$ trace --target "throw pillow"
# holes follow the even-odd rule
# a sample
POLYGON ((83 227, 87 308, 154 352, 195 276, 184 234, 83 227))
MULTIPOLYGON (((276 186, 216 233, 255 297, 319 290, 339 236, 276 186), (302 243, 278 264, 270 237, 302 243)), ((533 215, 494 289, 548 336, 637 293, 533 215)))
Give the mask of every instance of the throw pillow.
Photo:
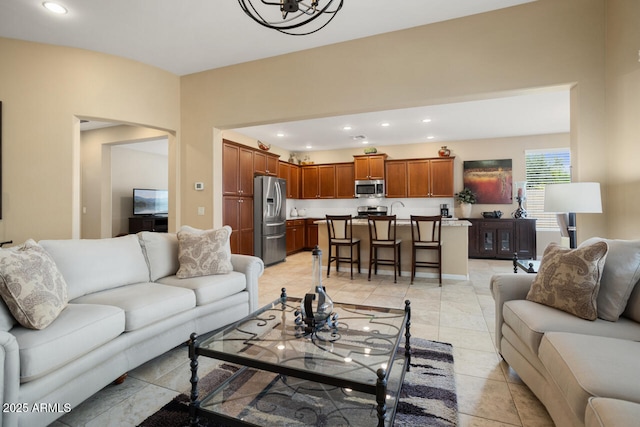
POLYGON ((221 228, 213 230, 200 230, 189 227, 184 227, 177 233, 178 243, 178 252, 179 268, 176 274, 177 278, 186 278, 217 274, 226 274, 232 271, 230 243, 231 228, 228 225, 221 228))
POLYGON ((559 309, 579 317, 589 320, 595 320, 597 316, 597 297, 603 269, 608 250, 607 242, 598 242, 590 245, 571 250, 552 243, 545 249, 538 272, 525 299, 559 309))
POLYGON ((67 286, 63 277, 52 258, 42 247, 32 240, 28 240, 23 245, 5 250, 0 250, 0 294, 13 316, 22 326, 32 329, 43 329, 53 322, 68 303, 67 286))
POLYGON ((640 240, 610 240, 596 237, 583 242, 582 246, 589 245, 599 241, 607 242, 609 249, 604 267, 597 299, 598 318, 610 321, 616 321, 624 311, 632 291, 640 279, 640 240))

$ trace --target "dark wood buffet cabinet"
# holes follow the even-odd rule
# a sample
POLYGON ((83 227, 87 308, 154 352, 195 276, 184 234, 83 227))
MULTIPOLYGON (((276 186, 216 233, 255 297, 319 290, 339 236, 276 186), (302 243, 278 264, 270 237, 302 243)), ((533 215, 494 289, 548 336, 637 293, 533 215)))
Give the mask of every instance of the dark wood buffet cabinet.
POLYGON ((472 225, 469 229, 468 257, 473 258, 513 259, 513 254, 517 253, 519 259, 536 259, 536 219, 502 219, 468 218, 472 225))

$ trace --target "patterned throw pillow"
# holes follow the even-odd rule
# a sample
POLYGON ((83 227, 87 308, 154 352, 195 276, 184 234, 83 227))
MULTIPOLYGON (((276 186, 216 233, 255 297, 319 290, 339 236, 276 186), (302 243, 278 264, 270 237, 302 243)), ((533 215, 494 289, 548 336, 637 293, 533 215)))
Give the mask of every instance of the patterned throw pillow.
POLYGON ((231 228, 228 226, 213 230, 200 230, 185 226, 177 233, 178 243, 178 258, 180 266, 176 274, 178 278, 186 278, 217 274, 227 274, 232 271, 230 243, 231 228))
POLYGON ((545 249, 539 270, 525 299, 559 309, 579 317, 589 320, 595 320, 597 316, 597 297, 608 248, 607 243, 601 241, 593 244, 575 249, 568 249, 552 243, 545 249))
POLYGON ((0 294, 14 317, 22 326, 32 329, 43 329, 53 322, 66 306, 68 302, 67 285, 52 258, 43 248, 34 241, 30 239, 20 246, 13 248, 0 250, 0 294))

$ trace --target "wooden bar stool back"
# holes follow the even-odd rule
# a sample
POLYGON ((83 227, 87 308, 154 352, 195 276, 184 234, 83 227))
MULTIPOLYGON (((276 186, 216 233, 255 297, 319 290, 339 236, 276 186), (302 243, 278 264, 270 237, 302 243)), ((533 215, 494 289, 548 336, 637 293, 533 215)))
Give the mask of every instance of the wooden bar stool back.
POLYGON ((396 238, 396 215, 373 216, 369 215, 368 219, 370 242, 370 253, 368 280, 371 280, 372 265, 374 269, 374 274, 377 274, 378 265, 390 265, 394 266, 394 283, 397 283, 397 276, 401 276, 401 253, 400 248, 402 240, 396 238), (387 253, 390 249, 394 257, 390 258, 381 258, 379 255, 379 249, 385 249, 387 253))
POLYGON ((326 220, 328 232, 329 248, 329 255, 327 265, 327 277, 330 277, 330 267, 332 262, 336 261, 336 271, 339 271, 340 262, 349 263, 351 270, 351 279, 353 279, 353 265, 357 263, 358 273, 361 273, 360 254, 360 239, 353 239, 352 222, 352 215, 326 215, 326 220), (348 255, 345 253, 348 249, 348 255))
POLYGON ((441 216, 419 216, 411 215, 412 247, 412 261, 411 284, 415 279, 416 267, 427 268, 437 268, 438 272, 439 284, 442 285, 442 253, 441 230, 442 219, 441 216), (419 250, 431 251, 436 253, 434 257, 430 257, 428 261, 417 261, 417 254, 419 250))

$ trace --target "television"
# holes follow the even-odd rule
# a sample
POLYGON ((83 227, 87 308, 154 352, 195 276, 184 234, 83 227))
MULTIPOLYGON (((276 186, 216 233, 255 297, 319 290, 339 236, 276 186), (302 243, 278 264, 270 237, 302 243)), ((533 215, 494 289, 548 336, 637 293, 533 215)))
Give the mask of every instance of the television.
POLYGON ((168 190, 152 189, 147 189, 133 188, 133 215, 140 216, 164 216, 168 215, 168 190))

